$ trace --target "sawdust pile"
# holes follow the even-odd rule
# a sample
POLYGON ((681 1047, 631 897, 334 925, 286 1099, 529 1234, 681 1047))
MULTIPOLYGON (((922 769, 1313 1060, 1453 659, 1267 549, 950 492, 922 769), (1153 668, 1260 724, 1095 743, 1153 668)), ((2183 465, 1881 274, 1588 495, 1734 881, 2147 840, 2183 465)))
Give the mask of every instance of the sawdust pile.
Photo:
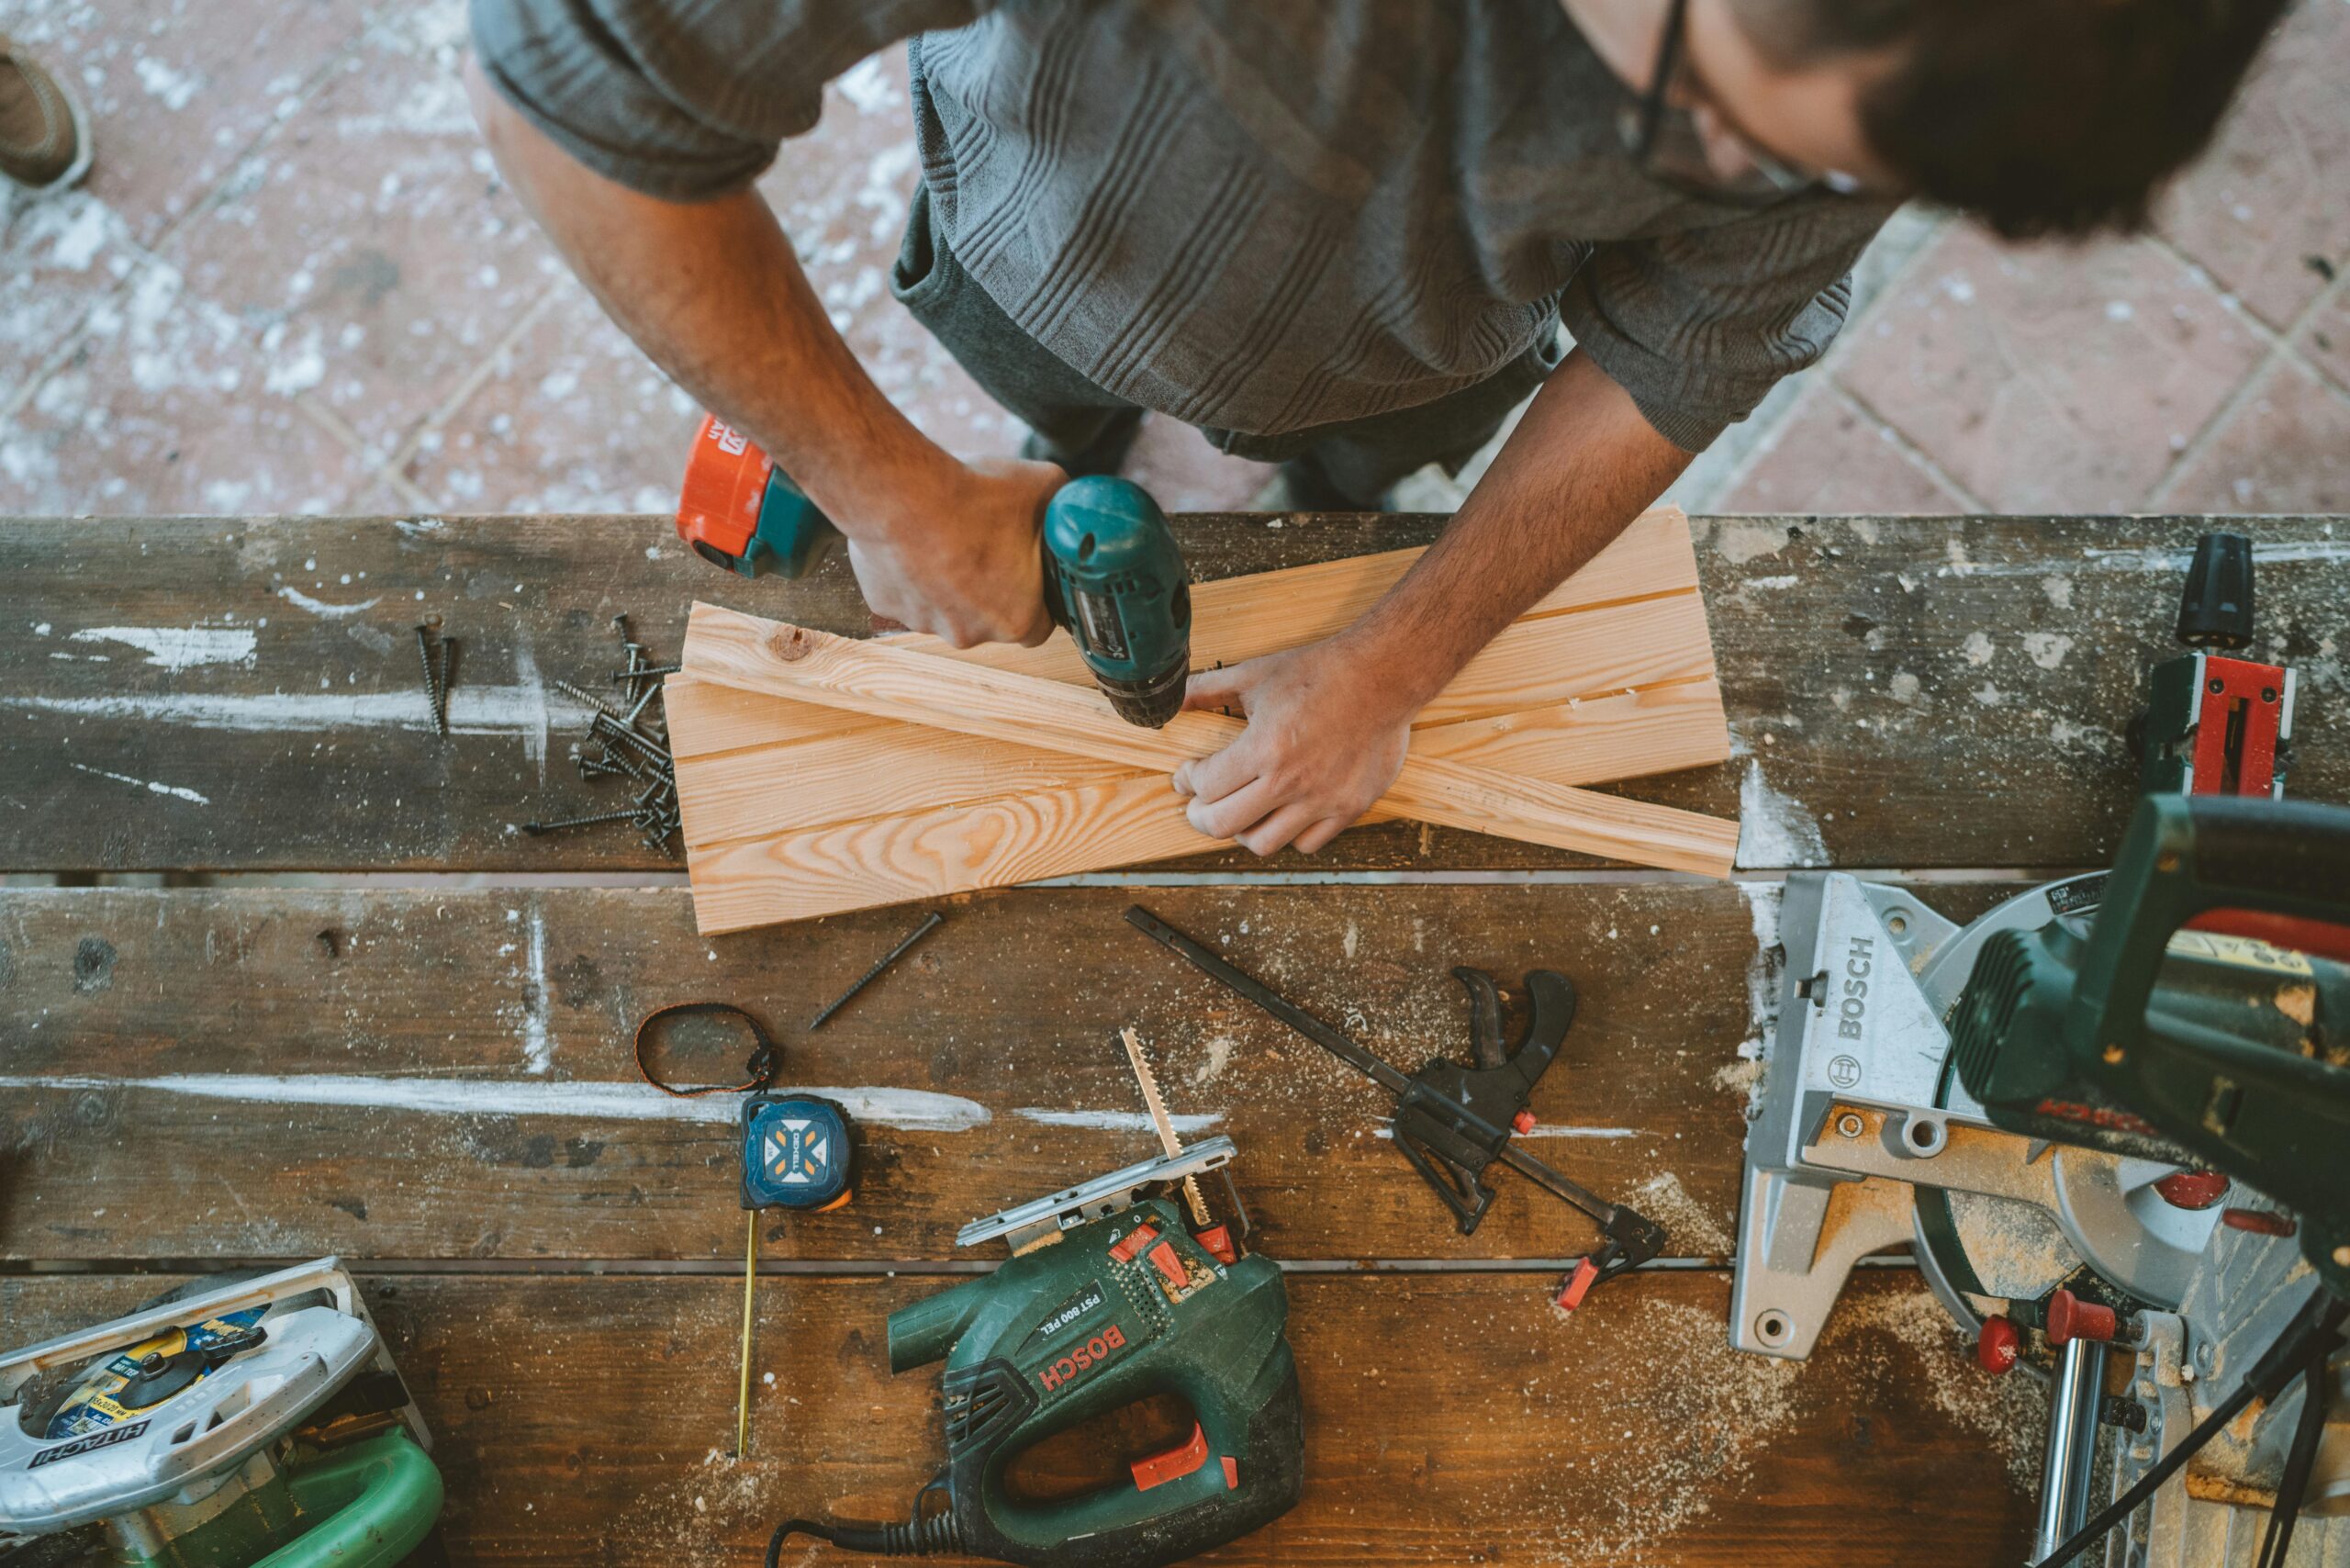
POLYGON ((1561 1527, 1550 1562, 1606 1563, 1628 1568, 1662 1562, 1655 1550, 1746 1490, 1756 1457, 1804 1413, 1805 1366, 1735 1351, 1729 1345, 1725 1322, 1717 1313, 1685 1304, 1660 1303, 1642 1310, 1643 1336, 1662 1353, 1606 1358, 1576 1401, 1585 1412, 1580 1420, 1599 1450, 1539 1466, 1539 1491, 1561 1527), (1672 1376, 1658 1378, 1657 1367, 1671 1364, 1672 1376))
POLYGON ((1625 1199, 1633 1208, 1665 1226, 1670 1236, 1665 1254, 1674 1257, 1728 1257, 1734 1249, 1734 1239, 1713 1213, 1691 1195, 1674 1172, 1662 1171, 1633 1187, 1625 1199))
POLYGON ((1914 1275, 1897 1281, 1859 1282, 1838 1309, 1811 1362, 1798 1363, 1734 1351, 1718 1311, 1686 1303, 1647 1303, 1639 1309, 1639 1335, 1647 1353, 1601 1357, 1570 1408, 1529 1400, 1528 1417, 1582 1428, 1567 1457, 1528 1456, 1541 1507, 1558 1520, 1556 1535, 1535 1560, 1558 1564, 1609 1563, 1612 1568, 1660 1568, 1683 1557, 1675 1539, 1744 1499, 1758 1499, 1757 1467, 1781 1443, 1825 1440, 1838 1414, 1850 1409, 1895 1411, 1924 1403, 1998 1456, 2020 1489, 2035 1488, 2046 1416, 2045 1389, 2027 1377, 1991 1378, 1975 1369, 1948 1314, 1914 1275))

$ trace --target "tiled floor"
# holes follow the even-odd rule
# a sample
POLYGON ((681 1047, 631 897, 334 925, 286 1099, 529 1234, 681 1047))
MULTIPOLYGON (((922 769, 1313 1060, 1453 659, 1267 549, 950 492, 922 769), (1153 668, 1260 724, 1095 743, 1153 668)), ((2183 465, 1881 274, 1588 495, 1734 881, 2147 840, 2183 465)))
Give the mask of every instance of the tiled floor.
MULTIPOLYGON (((96 112, 100 162, 84 192, 0 207, 0 511, 17 513, 666 510, 694 412, 566 276, 480 150, 454 73, 464 45, 463 0, 0 0, 0 25, 77 81, 96 112)), ((1906 213, 1872 251, 1855 317, 1826 364, 1790 383, 1703 459, 1676 492, 1693 509, 1876 511, 2350 510, 2350 0, 2304 0, 2210 156, 2170 196, 2152 235, 2086 248, 2004 249, 1963 225, 1906 213)), ((894 56, 863 64, 831 89, 822 123, 764 180, 833 314, 883 387, 942 442, 971 455, 1012 451, 1022 433, 890 301, 883 283, 915 176, 902 66, 894 56)), ((1182 426, 1152 421, 1132 469, 1175 508, 1246 505, 1265 471, 1216 455, 1182 426)), ((1409 504, 1447 507, 1462 488, 1429 475, 1406 486, 1409 504)))

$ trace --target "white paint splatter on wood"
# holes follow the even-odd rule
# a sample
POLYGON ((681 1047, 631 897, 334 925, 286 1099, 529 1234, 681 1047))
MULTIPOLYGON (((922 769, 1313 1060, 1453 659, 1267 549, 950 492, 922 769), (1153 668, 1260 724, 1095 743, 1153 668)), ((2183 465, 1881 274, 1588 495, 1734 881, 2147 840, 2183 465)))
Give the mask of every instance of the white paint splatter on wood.
POLYGON ((1800 803, 1773 789, 1763 776, 1759 761, 1750 761, 1741 784, 1740 846, 1734 863, 1740 868, 1803 867, 1826 864, 1828 857, 1818 827, 1810 812, 1800 803))
POLYGON ((380 602, 380 598, 373 598, 358 603, 338 604, 317 599, 289 586, 278 588, 277 595, 290 603, 321 618, 339 619, 361 613, 380 602))
POLYGON ((554 1046, 551 1029, 545 953, 545 935, 543 913, 533 904, 528 921, 527 958, 528 965, 524 993, 520 1005, 524 1060, 527 1070, 536 1075, 551 1071, 554 1046))
POLYGON ((2044 670, 2054 670, 2060 667, 2074 644, 2074 639, 2067 634, 2042 632, 2024 633, 2021 639, 2023 647, 2033 664, 2044 670))
POLYGON ((79 643, 112 642, 142 650, 148 663, 175 672, 199 666, 222 664, 253 666, 256 656, 257 634, 252 628, 209 627, 199 626, 185 628, 106 627, 86 629, 72 633, 69 640, 79 643))
MULTIPOLYGON (((412 690, 380 693, 334 692, 223 695, 187 693, 71 698, 0 695, 0 705, 78 717, 102 718, 247 733, 297 733, 366 728, 415 729, 421 709, 421 697, 412 690)), ((583 718, 589 711, 571 699, 551 696, 537 685, 460 686, 450 693, 449 717, 453 734, 519 735, 543 758, 547 723, 555 710, 583 718)))
POLYGON ((207 806, 211 803, 210 798, 192 789, 168 785, 70 762, 69 767, 87 774, 134 786, 156 793, 207 806))
MULTIPOLYGON (((732 1126, 739 1120, 739 1104, 732 1096, 678 1100, 641 1083, 535 1081, 345 1075, 181 1074, 133 1079, 84 1076, 0 1076, 0 1090, 132 1091, 263 1104, 327 1106, 448 1115, 554 1116, 574 1120, 673 1121, 732 1126)), ((962 1133, 987 1125, 992 1117, 984 1106, 965 1098, 933 1092, 887 1087, 790 1086, 778 1092, 820 1095, 843 1105, 854 1118, 901 1129, 962 1133)))

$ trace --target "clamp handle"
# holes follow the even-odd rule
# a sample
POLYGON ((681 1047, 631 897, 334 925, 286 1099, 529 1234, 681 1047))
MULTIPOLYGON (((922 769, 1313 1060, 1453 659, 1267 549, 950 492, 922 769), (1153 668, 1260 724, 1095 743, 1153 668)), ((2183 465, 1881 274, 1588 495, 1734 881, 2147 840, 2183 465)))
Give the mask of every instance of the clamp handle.
POLYGON ((1461 966, 1451 971, 1470 994, 1472 1067, 1445 1057, 1430 1058, 1401 1094, 1393 1123, 1396 1145, 1454 1215, 1461 1235, 1473 1234, 1494 1195, 1481 1175, 1508 1141, 1509 1130, 1525 1111, 1535 1085, 1552 1063, 1575 1016, 1579 1000, 1571 980, 1554 970, 1531 970, 1525 978, 1529 1010, 1526 1034, 1514 1047, 1503 1044, 1497 988, 1489 974, 1461 966), (1466 1107, 1495 1130, 1497 1136, 1474 1131, 1452 1112, 1455 1105, 1466 1107))

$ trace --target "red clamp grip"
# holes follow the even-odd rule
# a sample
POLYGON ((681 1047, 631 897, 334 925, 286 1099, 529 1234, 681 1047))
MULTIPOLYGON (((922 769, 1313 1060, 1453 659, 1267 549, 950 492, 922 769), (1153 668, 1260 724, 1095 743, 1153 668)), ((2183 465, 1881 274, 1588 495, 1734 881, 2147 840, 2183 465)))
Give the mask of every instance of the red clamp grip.
POLYGON ((2081 1299, 2067 1289, 2058 1289, 2048 1302, 2044 1332, 2052 1344, 2061 1347, 2073 1338, 2098 1341, 2112 1340, 2118 1328, 2117 1314, 2110 1307, 2081 1299))
POLYGON ((1560 1313, 1569 1313, 1578 1308, 1599 1274, 1598 1266, 1590 1257, 1580 1259, 1553 1298, 1553 1306, 1560 1313))

